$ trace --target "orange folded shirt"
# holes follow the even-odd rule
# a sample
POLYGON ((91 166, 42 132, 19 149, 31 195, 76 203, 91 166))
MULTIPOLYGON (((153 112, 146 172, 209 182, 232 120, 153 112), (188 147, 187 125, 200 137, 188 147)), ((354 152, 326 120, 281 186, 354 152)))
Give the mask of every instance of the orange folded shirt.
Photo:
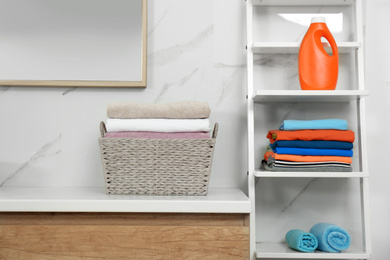
POLYGON ((275 160, 292 161, 297 162, 332 162, 330 161, 337 162, 341 162, 351 164, 352 162, 352 158, 350 157, 336 156, 307 156, 299 155, 281 154, 277 154, 273 152, 270 151, 265 153, 264 157, 267 161, 268 160, 268 156, 272 156, 275 160))
POLYGON ((267 138, 269 138, 271 143, 280 140, 298 140, 309 141, 316 140, 335 141, 354 142, 355 136, 354 132, 350 130, 300 130, 292 131, 274 130, 270 130, 267 135, 267 138))

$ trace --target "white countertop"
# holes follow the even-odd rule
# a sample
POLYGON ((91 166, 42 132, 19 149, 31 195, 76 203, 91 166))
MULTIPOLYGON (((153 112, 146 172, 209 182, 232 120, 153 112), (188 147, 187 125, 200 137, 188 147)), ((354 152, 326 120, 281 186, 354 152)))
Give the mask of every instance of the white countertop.
POLYGON ((249 199, 240 189, 230 188, 209 188, 208 196, 150 196, 128 195, 106 195, 104 188, 87 188, 45 187, 0 187, 0 211, 3 212, 160 212, 165 213, 170 212, 179 213, 249 213, 251 208, 249 199))

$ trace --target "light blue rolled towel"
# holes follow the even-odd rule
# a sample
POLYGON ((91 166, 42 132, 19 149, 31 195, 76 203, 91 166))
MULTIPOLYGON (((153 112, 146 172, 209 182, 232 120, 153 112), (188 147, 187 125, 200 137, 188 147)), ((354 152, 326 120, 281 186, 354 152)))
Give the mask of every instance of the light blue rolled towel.
POLYGON ((351 239, 349 233, 344 229, 333 224, 323 223, 318 223, 313 226, 310 230, 310 234, 311 233, 317 238, 318 242, 318 250, 329 252, 339 252, 345 250, 349 248, 351 239))
POLYGON ((326 129, 347 130, 348 130, 348 124, 346 120, 340 119, 321 119, 319 120, 284 120, 279 129, 282 130, 300 130, 311 129, 315 130, 322 129, 322 130, 326 129))
POLYGON ((298 229, 294 229, 287 232, 285 238, 289 246, 294 249, 303 252, 313 252, 317 249, 318 243, 316 237, 311 234, 298 229))

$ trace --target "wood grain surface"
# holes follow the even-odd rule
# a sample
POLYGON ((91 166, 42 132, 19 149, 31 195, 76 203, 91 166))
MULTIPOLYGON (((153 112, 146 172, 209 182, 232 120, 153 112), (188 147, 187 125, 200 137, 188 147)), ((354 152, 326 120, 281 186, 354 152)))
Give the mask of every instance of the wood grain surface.
POLYGON ((249 259, 249 228, 246 214, 193 214, 115 213, 0 213, 0 259, 9 260, 27 259, 31 260, 74 259, 78 260, 85 259, 184 259, 249 259))

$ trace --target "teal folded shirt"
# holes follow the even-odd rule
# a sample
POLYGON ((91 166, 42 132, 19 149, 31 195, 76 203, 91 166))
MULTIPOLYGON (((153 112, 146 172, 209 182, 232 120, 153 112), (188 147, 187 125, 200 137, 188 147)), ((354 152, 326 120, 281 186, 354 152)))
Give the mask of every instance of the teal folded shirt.
POLYGON ((287 232, 285 237, 286 241, 290 247, 296 250, 303 252, 313 252, 317 249, 318 245, 318 242, 315 236, 310 233, 297 229, 294 229, 287 232))
POLYGON ((282 130, 303 130, 308 129, 315 130, 322 129, 322 130, 326 129, 347 130, 348 130, 348 124, 346 120, 340 119, 321 119, 319 120, 284 120, 279 129, 282 130))

